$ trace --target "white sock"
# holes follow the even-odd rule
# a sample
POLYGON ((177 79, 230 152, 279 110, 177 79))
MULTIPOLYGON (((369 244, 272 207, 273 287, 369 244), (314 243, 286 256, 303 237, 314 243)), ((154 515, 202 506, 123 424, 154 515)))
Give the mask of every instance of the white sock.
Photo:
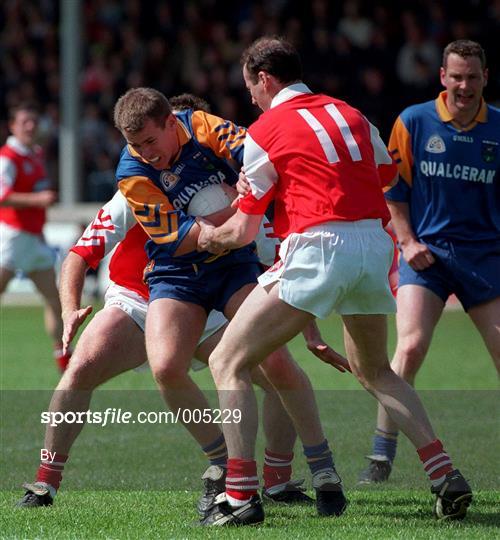
POLYGON ((251 497, 245 500, 243 500, 237 499, 227 494, 227 491, 226 493, 226 499, 230 506, 234 508, 238 508, 243 506, 247 504, 251 499, 251 497))

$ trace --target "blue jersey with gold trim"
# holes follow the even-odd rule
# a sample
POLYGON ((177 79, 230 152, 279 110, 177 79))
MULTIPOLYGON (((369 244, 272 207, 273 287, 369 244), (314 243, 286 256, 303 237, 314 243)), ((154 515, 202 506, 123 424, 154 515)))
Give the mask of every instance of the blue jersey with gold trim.
MULTIPOLYGON (((194 195, 207 185, 225 182, 233 186, 236 182, 239 174, 227 163, 230 159, 241 165, 243 157, 243 148, 246 130, 230 122, 201 111, 186 110, 176 114, 177 120, 177 132, 181 145, 180 153, 169 169, 158 170, 142 160, 138 154, 128 145, 122 151, 116 173, 119 188, 125 196, 137 220, 150 238, 146 245, 148 256, 158 262, 171 259, 176 250, 194 223, 195 218, 186 214, 186 209, 194 195)), ((176 261, 196 263, 213 259, 213 255, 207 252, 194 252, 175 258, 176 261)))
POLYGON ((470 129, 460 130, 453 122, 446 108, 445 101, 446 95, 443 91, 437 99, 405 109, 395 123, 389 143, 389 149, 398 166, 401 178, 397 184, 386 192, 386 199, 409 203, 411 224, 418 239, 430 243, 440 238, 462 242, 500 241, 500 110, 483 103, 470 129))

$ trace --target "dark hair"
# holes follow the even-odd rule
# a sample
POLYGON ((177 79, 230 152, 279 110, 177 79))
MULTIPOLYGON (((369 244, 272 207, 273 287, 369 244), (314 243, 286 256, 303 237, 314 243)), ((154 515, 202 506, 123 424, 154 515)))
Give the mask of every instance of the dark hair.
POLYGON ((33 102, 21 102, 13 106, 8 109, 8 119, 10 123, 15 120, 17 113, 23 111, 33 113, 38 116, 39 112, 37 105, 33 102))
POLYGON ((249 77, 252 82, 256 83, 259 71, 264 71, 275 77, 282 83, 289 83, 301 80, 302 76, 302 68, 300 58, 294 46, 282 38, 276 36, 274 37, 262 37, 253 42, 243 53, 241 59, 241 64, 246 67, 249 77))
POLYGON ((143 129, 146 121, 149 119, 153 120, 157 126, 163 126, 166 119, 172 112, 169 102, 165 96, 160 92, 151 88, 140 87, 129 90, 122 96, 117 101, 114 108, 114 121, 115 125, 119 130, 134 133, 143 129))
POLYGON ((177 111, 182 111, 187 109, 200 110, 209 113, 211 112, 211 108, 207 101, 202 98, 189 93, 184 93, 179 95, 175 96, 169 98, 169 102, 172 110, 177 111))
POLYGON ((445 48, 443 53, 442 66, 446 69, 448 56, 451 54, 455 54, 463 58, 472 57, 476 57, 480 60, 482 69, 486 69, 486 58, 484 50, 479 43, 469 40, 465 40, 457 40, 450 43, 445 48))

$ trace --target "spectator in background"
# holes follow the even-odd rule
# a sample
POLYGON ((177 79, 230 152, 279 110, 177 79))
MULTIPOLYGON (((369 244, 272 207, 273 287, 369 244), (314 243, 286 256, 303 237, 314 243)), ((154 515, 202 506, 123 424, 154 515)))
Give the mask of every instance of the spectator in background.
POLYGON ((86 189, 88 190, 86 200, 98 202, 104 198, 111 199, 116 190, 115 167, 114 162, 105 151, 99 151, 94 157, 94 166, 87 178, 86 189))
POLYGON ((0 255, 0 295, 18 270, 23 271, 32 281, 45 300, 45 322, 46 330, 53 342, 55 359, 60 370, 64 371, 69 361, 70 353, 63 354, 61 341, 63 328, 61 317, 61 310, 53 266, 55 261, 54 251, 43 240, 43 228, 46 217, 46 209, 56 201, 57 193, 52 189, 43 165, 40 147, 35 145, 35 138, 38 122, 38 114, 32 104, 22 104, 9 111, 9 126, 12 134, 0 149, 0 234, 1 238, 0 255))
POLYGON ((434 79, 434 75, 439 65, 439 50, 435 43, 427 39, 421 26, 416 22, 412 16, 406 18, 405 32, 406 40, 400 50, 396 62, 396 71, 401 82, 405 85, 420 88, 428 88, 434 79))
MULTIPOLYGON (((84 43, 82 73, 83 100, 82 112, 88 103, 94 103, 107 123, 112 126, 109 112, 117 98, 130 87, 153 86, 168 96, 192 91, 211 101, 215 114, 225 117, 234 112, 234 118, 240 125, 249 125, 255 117, 255 111, 245 98, 238 62, 240 52, 262 33, 284 35, 296 45, 304 60, 305 75, 315 91, 331 93, 350 102, 355 98, 365 69, 376 68, 383 74, 385 99, 391 106, 381 102, 377 110, 392 120, 398 111, 414 102, 429 99, 436 93, 432 75, 438 67, 440 49, 446 42, 460 38, 477 38, 480 31, 486 50, 494 51, 500 24, 498 1, 488 3, 466 0, 457 4, 428 2, 407 3, 349 0, 335 3, 324 0, 313 0, 309 3, 286 0, 234 2, 226 5, 209 1, 191 2, 167 2, 160 0, 149 0, 147 10, 136 0, 86 0, 83 4, 82 30, 84 43), (425 51, 418 45, 416 55, 410 54, 410 64, 400 67, 404 74, 409 67, 409 79, 399 78, 394 67, 398 55, 403 58, 409 53, 409 26, 421 26, 423 20, 427 33, 425 51), (435 50, 428 56, 428 47, 435 50)), ((3 76, 0 80, 0 135, 6 136, 7 127, 4 120, 8 108, 22 100, 37 100, 43 113, 47 103, 58 102, 60 93, 59 36, 60 16, 59 3, 24 0, 3 2, 0 6, 0 67, 3 76)), ((489 100, 499 100, 499 77, 489 82, 489 100)), ((57 172, 57 156, 52 152, 47 156, 50 170, 57 172)), ((95 167, 87 161, 84 182, 95 167)), ((390 130, 381 125, 381 135, 386 141, 390 130)), ((377 118, 367 109, 368 119, 377 124, 377 118)), ((495 73, 496 57, 491 55, 490 66, 495 73)), ((117 162, 120 152, 110 153, 110 159, 117 162)), ((113 130, 109 129, 103 139, 111 137, 113 130)))
POLYGON ((355 0, 348 0, 344 2, 344 15, 340 20, 337 29, 339 33, 347 38, 353 46, 365 50, 370 46, 372 38, 373 28, 373 23, 368 18, 361 16, 359 3, 355 0))
POLYGON ((352 94, 352 104, 358 108, 379 128, 382 133, 390 133, 390 128, 394 120, 391 112, 393 104, 386 88, 384 75, 381 70, 375 67, 366 67, 359 72, 359 81, 357 89, 352 94))
MULTIPOLYGON (((405 109, 395 122, 388 148, 398 164, 401 179, 386 195, 401 252, 397 312, 398 343, 391 368, 412 386, 429 347, 433 332, 449 296, 455 293, 479 331, 499 373, 500 363, 500 111, 486 104, 481 96, 489 76, 484 52, 478 43, 460 39, 445 47, 440 75, 445 90, 434 100, 405 109)), ((360 483, 384 482, 388 479, 396 453, 398 428, 383 409, 379 407, 370 465, 361 475, 360 483)))

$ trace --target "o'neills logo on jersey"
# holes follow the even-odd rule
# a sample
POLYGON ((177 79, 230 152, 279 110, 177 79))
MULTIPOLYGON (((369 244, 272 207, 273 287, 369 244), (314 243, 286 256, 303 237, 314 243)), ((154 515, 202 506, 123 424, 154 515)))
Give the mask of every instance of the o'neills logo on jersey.
POLYGON ((160 181, 165 191, 169 191, 169 190, 173 189, 180 179, 180 176, 170 171, 162 171, 160 175, 160 181))
POLYGON ((444 141, 439 135, 435 134, 429 138, 425 147, 425 150, 431 153, 437 154, 438 153, 443 153, 446 151, 446 147, 444 141))

